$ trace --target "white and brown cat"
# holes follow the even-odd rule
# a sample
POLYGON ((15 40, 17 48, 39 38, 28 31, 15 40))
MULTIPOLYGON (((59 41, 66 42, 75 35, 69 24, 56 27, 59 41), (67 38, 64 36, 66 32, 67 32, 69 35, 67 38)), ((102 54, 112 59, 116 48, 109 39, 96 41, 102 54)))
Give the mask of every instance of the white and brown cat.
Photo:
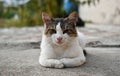
POLYGON ((78 17, 76 12, 71 13, 68 17, 64 18, 54 18, 50 17, 47 13, 42 13, 42 17, 44 24, 44 29, 42 39, 41 45, 40 48, 41 46, 41 51, 39 59, 39 62, 42 66, 47 67, 59 68, 68 67, 74 67, 79 66, 85 63, 86 62, 86 58, 83 51, 85 46, 85 38, 83 34, 79 32, 78 31, 76 28, 76 24, 78 17))

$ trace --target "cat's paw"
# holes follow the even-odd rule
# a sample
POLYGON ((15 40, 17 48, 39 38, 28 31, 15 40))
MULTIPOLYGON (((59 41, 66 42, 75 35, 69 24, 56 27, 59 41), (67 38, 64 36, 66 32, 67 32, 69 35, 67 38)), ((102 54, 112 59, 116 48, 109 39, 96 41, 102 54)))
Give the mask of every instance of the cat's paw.
POLYGON ((62 62, 58 61, 56 61, 56 63, 54 67, 57 68, 63 68, 64 66, 62 62))
POLYGON ((83 59, 82 57, 80 61, 81 65, 85 63, 86 63, 86 58, 84 56, 83 59))
POLYGON ((63 63, 67 61, 67 58, 63 58, 59 60, 62 62, 63 63))

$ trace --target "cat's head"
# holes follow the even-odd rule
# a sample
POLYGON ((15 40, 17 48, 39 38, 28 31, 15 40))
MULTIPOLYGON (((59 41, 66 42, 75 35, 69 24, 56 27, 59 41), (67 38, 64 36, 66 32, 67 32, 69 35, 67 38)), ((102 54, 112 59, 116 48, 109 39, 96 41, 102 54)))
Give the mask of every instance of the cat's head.
POLYGON ((45 30, 44 31, 44 35, 49 38, 50 38, 53 43, 57 45, 61 45, 65 43, 70 42, 71 39, 77 37, 76 24, 78 17, 77 13, 75 12, 71 13, 68 17, 64 18, 54 18, 50 17, 47 13, 42 13, 42 17, 44 24, 45 30))

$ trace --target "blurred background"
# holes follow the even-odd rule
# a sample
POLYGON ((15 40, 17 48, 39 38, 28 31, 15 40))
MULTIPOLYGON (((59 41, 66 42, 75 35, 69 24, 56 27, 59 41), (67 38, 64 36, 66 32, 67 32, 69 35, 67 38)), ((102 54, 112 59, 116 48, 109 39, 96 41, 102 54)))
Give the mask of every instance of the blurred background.
MULTIPOLYGON (((96 7, 95 6, 101 1, 97 0, 51 0, 53 1, 49 0, 0 0, 0 27, 15 27, 32 26, 38 26, 43 25, 41 17, 41 13, 43 12, 47 12, 50 16, 55 17, 65 17, 69 15, 72 11, 77 11, 79 15, 82 14, 81 11, 82 8, 78 8, 85 5, 96 7)), ((92 21, 84 19, 84 18, 83 16, 84 21, 88 22, 92 22, 92 21)), ((80 18, 79 20, 83 22, 82 19, 80 18)), ((84 25, 83 23, 81 24, 84 25)))
POLYGON ((73 11, 77 11, 79 15, 80 18, 79 19, 80 21, 79 26, 82 20, 82 25, 84 25, 83 20, 86 23, 90 23, 107 24, 120 24, 120 4, 119 6, 120 0, 51 0, 53 1, 49 0, 0 0, 0 27, 15 27, 32 26, 39 26, 43 25, 41 17, 41 13, 44 12, 46 12, 51 15, 49 16, 56 17, 65 17, 71 13, 73 11))
POLYGON ((81 5, 80 9, 79 7, 80 13, 80 15, 83 20, 90 21, 93 23, 100 24, 104 24, 111 25, 109 24, 116 25, 120 25, 120 0, 99 0, 99 3, 96 3, 96 5, 90 5, 92 6, 86 5, 81 5))

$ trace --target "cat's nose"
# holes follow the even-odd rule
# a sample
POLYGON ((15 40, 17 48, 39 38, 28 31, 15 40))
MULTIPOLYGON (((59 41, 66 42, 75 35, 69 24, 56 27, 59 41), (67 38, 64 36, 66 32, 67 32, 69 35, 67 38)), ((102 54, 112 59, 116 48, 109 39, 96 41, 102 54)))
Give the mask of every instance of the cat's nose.
POLYGON ((62 37, 58 37, 57 39, 58 41, 62 41, 63 38, 62 37))

